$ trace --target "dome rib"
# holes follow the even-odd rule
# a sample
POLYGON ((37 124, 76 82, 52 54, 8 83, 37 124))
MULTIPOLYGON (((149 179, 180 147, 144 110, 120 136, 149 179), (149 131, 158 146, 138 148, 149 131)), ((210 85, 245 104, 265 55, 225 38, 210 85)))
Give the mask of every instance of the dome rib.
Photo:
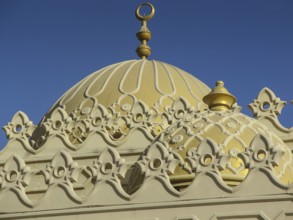
MULTIPOLYGON (((129 75, 130 72, 131 74, 131 71, 135 65, 138 65, 136 64, 140 61, 138 60, 134 61, 136 62, 131 63, 124 75, 121 80, 118 87, 120 92, 127 94, 131 93, 131 91, 125 91, 123 87, 125 82, 125 81, 129 75)), ((137 81, 136 86, 137 84, 138 85, 139 81, 139 77, 138 76, 137 81)), ((138 86, 137 85, 136 89, 138 88, 138 86)))
MULTIPOLYGON (((118 70, 124 66, 124 65, 129 64, 127 63, 131 61, 127 61, 122 63, 121 63, 115 67, 113 71, 110 72, 112 73, 108 75, 106 79, 103 83, 100 90, 96 91, 98 92, 91 94, 93 95, 88 95, 91 96, 98 96, 103 93, 106 87, 107 86, 111 79, 115 77, 115 74, 117 74, 118 70)), ((97 78, 94 82, 93 81, 90 85, 88 89, 89 89, 89 92, 87 93, 90 93, 90 90, 95 89, 93 85, 95 85, 99 78, 97 76, 97 78)))
MULTIPOLYGON (((185 77, 182 73, 181 70, 177 69, 179 68, 174 67, 174 68, 180 75, 185 82, 191 95, 196 99, 199 101, 202 101, 200 100, 199 100, 197 96, 195 96, 191 88, 190 87, 188 80, 187 81, 185 77)), ((201 92, 203 92, 199 86, 198 87, 201 92)))
POLYGON ((174 95, 176 93, 176 89, 174 81, 172 77, 171 78, 171 74, 169 70, 166 66, 165 63, 161 63, 161 64, 166 71, 167 75, 169 78, 171 83, 170 84, 173 90, 173 92, 168 95, 172 95, 170 96, 174 95))

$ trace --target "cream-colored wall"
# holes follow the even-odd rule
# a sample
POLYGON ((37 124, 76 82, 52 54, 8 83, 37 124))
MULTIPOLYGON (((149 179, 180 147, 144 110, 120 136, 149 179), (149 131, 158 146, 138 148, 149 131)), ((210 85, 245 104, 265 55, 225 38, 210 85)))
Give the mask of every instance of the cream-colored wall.
POLYGON ((236 220, 240 219, 247 220, 289 220, 293 219, 293 209, 292 196, 285 196, 248 197, 239 199, 231 198, 226 198, 203 200, 197 200, 174 202, 166 202, 116 206, 98 207, 87 207, 71 209, 53 210, 25 213, 3 214, 0 215, 0 219, 22 219, 45 220, 111 220, 168 220, 236 220))

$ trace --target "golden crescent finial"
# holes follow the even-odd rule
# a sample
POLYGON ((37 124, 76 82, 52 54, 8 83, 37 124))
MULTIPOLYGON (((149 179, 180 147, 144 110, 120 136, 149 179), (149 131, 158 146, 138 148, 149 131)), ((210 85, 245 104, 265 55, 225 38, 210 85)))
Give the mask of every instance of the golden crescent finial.
POLYGON ((141 4, 137 7, 135 14, 138 20, 143 21, 143 20, 147 21, 151 19, 154 15, 155 13, 155 9, 153 5, 149 3, 146 2, 141 4), (140 13, 141 6, 142 7, 144 6, 149 6, 151 10, 150 14, 148 15, 142 16, 140 13))
POLYGON ((150 40, 152 35, 147 26, 147 21, 151 19, 154 15, 155 13, 155 9, 153 5, 149 3, 141 3, 137 8, 135 12, 135 14, 138 20, 142 21, 142 25, 139 31, 136 35, 139 40, 141 41, 141 45, 138 46, 136 50, 137 55, 141 58, 144 59, 146 59, 151 53, 151 48, 147 45, 147 41, 149 41, 150 40), (141 7, 144 7, 142 6, 146 6, 150 7, 151 11, 148 15, 146 15, 142 16, 140 13, 141 7))

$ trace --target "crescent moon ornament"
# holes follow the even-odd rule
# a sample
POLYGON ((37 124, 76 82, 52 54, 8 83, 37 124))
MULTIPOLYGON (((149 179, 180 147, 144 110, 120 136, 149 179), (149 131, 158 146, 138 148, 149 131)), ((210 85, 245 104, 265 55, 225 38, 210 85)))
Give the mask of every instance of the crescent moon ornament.
POLYGON ((147 21, 149 20, 153 17, 155 13, 155 9, 153 5, 149 3, 144 3, 140 4, 137 8, 135 12, 135 14, 138 20, 143 21, 147 21), (151 10, 151 11, 148 15, 142 16, 140 13, 140 9, 144 6, 148 6, 151 10))

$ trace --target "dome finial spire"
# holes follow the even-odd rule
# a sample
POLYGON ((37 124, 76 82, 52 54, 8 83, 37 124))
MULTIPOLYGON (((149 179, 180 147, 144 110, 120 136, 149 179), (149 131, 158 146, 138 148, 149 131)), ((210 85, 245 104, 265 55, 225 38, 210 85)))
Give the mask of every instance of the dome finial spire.
POLYGON ((143 59, 146 59, 151 53, 151 48, 147 45, 147 41, 149 41, 150 40, 152 35, 147 26, 147 21, 151 19, 154 15, 155 11, 155 9, 153 5, 149 3, 141 3, 137 8, 135 12, 135 14, 138 20, 142 21, 142 25, 140 29, 137 33, 136 35, 137 37, 141 42, 141 44, 137 47, 136 52, 139 57, 143 59), (149 14, 147 15, 142 16, 140 13, 141 7, 143 7, 144 6, 148 6, 151 10, 149 14))
POLYGON ((225 111, 231 109, 232 109, 233 104, 236 102, 236 98, 230 93, 228 91, 224 86, 224 82, 219 80, 219 81, 216 82, 216 86, 214 87, 210 93, 203 97, 203 101, 207 104, 212 111, 225 111))

